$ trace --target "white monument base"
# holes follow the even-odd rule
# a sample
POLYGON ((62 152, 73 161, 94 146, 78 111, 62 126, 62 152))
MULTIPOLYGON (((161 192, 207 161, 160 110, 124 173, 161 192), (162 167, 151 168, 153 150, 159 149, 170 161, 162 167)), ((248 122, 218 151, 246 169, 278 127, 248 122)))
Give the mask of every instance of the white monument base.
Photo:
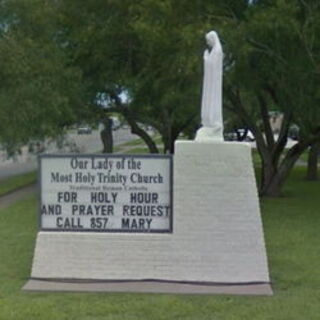
POLYGON ((251 155, 251 148, 249 144, 236 142, 177 142, 175 151, 174 196, 175 210, 174 231, 181 235, 181 255, 189 253, 189 270, 196 274, 197 278, 206 277, 209 281, 227 283, 250 283, 269 282, 267 262, 259 204, 251 155))
MULTIPOLYGON (((228 285, 269 284, 269 279, 266 255, 257 194, 251 156, 250 146, 244 143, 178 141, 176 145, 176 152, 174 158, 174 193, 173 232, 169 234, 96 233, 66 232, 38 232, 31 277, 36 280, 79 281, 111 281, 114 287, 116 281, 130 281, 153 280, 162 282, 228 285)), ((270 288, 263 293, 271 294, 270 288)))

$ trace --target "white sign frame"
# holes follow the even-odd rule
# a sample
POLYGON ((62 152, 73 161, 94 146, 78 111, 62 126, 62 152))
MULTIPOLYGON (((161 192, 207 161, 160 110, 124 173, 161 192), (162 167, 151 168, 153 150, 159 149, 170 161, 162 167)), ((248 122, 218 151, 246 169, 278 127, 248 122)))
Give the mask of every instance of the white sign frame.
MULTIPOLYGON (((173 159, 172 155, 131 155, 99 154, 43 154, 38 157, 39 167, 39 179, 38 183, 39 187, 39 231, 70 232, 94 232, 117 233, 172 233, 173 231, 173 159), (96 168, 92 169, 93 166, 106 164, 109 162, 114 164, 123 163, 129 167, 129 163, 134 164, 142 164, 143 162, 148 163, 148 174, 153 168, 150 169, 150 161, 159 160, 158 162, 164 166, 159 168, 155 164, 154 168, 159 169, 155 174, 154 182, 156 182, 157 174, 161 177, 161 173, 164 173, 164 180, 167 180, 162 187, 162 193, 165 199, 165 209, 160 209, 166 212, 162 216, 166 215, 167 221, 162 221, 162 224, 167 223, 166 227, 151 227, 151 221, 146 218, 144 223, 141 218, 136 222, 138 227, 133 226, 134 219, 129 221, 127 217, 126 224, 127 227, 131 222, 132 224, 130 229, 123 228, 123 219, 121 228, 115 227, 116 228, 104 227, 103 229, 103 224, 109 219, 101 218, 105 221, 100 220, 102 228, 92 228, 84 227, 78 222, 82 219, 78 216, 77 224, 73 225, 74 221, 76 218, 62 212, 59 214, 56 213, 48 214, 45 208, 47 201, 43 199, 47 198, 49 192, 53 193, 58 192, 60 197, 63 192, 67 196, 68 191, 57 191, 57 185, 54 191, 48 189, 48 184, 50 187, 50 182, 44 180, 50 173, 44 171, 46 166, 51 162, 50 170, 59 170, 51 165, 60 161, 70 161, 70 168, 73 161, 74 167, 69 170, 79 170, 69 173, 70 177, 65 174, 60 176, 66 179, 66 181, 57 181, 63 185, 68 183, 69 190, 73 186, 76 191, 78 187, 76 186, 74 181, 67 181, 69 177, 70 180, 75 180, 75 174, 81 172, 82 169, 90 175, 90 170, 101 170, 96 173, 96 178, 101 178, 103 172, 114 170, 116 172, 120 170, 125 170, 126 168, 122 168, 118 169, 114 168, 96 168), (60 216, 62 218, 72 217, 72 226, 67 228, 65 227, 50 227, 43 217, 54 216, 60 216), (87 162, 90 169, 81 167, 87 162), (98 176, 98 172, 100 172, 101 176, 98 176), (53 162, 51 160, 59 160, 53 162), (45 162, 49 160, 47 164, 45 162), (163 191, 164 187, 165 191, 163 191)), ((140 190, 146 189, 145 194, 149 194, 149 196, 157 198, 152 202, 157 202, 158 196, 156 185, 156 183, 146 185, 141 183, 139 185, 140 190)), ((123 189, 122 191, 118 190, 117 194, 121 193, 121 197, 125 197, 123 195, 131 193, 128 190, 124 191, 127 186, 122 185, 123 189)), ((122 218, 117 216, 116 216, 112 213, 114 220, 122 218)), ((106 186, 103 190, 108 189, 109 184, 107 183, 102 186, 106 186)), ((96 219, 91 221, 99 221, 93 216, 86 219, 96 219)), ((94 182, 90 181, 91 188, 94 188, 94 182)), ((67 205, 66 202, 61 202, 60 209, 62 205, 67 205)), ((82 196, 87 190, 81 190, 82 196)), ((136 170, 128 167, 126 171, 132 170, 136 170)), ((155 218, 160 218, 156 216, 156 213, 153 213, 155 218)), ((145 204, 140 202, 141 207, 145 204)), ((141 173, 144 169, 140 167, 141 173)), ((91 193, 88 189, 86 193, 91 193)), ((148 211, 155 210, 157 209, 151 209, 148 211)), ((73 210, 71 214, 75 214, 73 210)), ((102 187, 101 182, 99 187, 102 187)), ((116 185, 122 182, 117 182, 116 185)), ((69 194, 74 193, 70 191, 69 194)), ((115 198, 113 203, 115 205, 115 198)), ((73 192, 77 194, 79 192, 73 192)), ((98 192, 102 194, 104 192, 98 192)), ((111 195, 109 200, 111 201, 111 195)), ((153 212, 159 212, 158 210, 153 212)))

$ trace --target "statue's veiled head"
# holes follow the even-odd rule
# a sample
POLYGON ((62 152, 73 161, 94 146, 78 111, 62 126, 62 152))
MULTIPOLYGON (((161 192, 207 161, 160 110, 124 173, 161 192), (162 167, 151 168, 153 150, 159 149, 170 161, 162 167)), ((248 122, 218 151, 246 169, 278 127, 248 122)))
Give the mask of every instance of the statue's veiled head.
POLYGON ((217 44, 219 40, 218 41, 218 36, 216 32, 214 31, 210 31, 210 32, 206 34, 206 39, 208 46, 210 46, 212 48, 217 44))

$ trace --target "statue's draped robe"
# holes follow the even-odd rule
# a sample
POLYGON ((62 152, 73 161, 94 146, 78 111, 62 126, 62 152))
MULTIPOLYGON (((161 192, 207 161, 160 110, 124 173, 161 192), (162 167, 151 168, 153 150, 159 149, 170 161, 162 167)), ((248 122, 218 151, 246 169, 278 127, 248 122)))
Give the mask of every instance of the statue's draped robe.
POLYGON ((203 88, 202 97, 201 114, 202 126, 210 128, 211 127, 223 127, 222 110, 222 72, 223 54, 220 42, 216 35, 215 44, 211 51, 205 49, 204 56, 204 71, 203 88))

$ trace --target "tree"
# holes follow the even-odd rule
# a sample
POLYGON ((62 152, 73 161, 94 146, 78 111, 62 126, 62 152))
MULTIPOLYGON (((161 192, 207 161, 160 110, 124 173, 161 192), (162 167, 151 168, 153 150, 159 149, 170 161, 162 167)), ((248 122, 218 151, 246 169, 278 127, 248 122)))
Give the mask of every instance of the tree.
POLYGON ((87 83, 91 93, 91 102, 95 106, 97 94, 104 95, 112 107, 109 111, 121 112, 131 126, 132 132, 140 135, 149 147, 150 152, 159 152, 148 133, 139 124, 143 124, 154 127, 162 136, 166 152, 173 152, 175 139, 182 133, 192 136, 199 123, 199 117, 202 71, 202 54, 205 46, 204 35, 215 25, 222 24, 223 19, 242 15, 248 4, 246 0, 217 0, 212 2, 204 1, 143 0, 138 2, 109 0, 105 1, 92 0, 76 2, 69 0, 60 2, 64 12, 65 33, 78 66, 82 68, 87 83), (126 102, 118 98, 124 91, 128 97, 126 102))
POLYGON ((319 31, 319 4, 314 1, 278 1, 260 1, 248 8, 245 19, 234 21, 231 31, 227 27, 224 34, 228 49, 229 69, 226 73, 225 92, 227 100, 227 106, 241 118, 255 135, 258 150, 262 160, 262 173, 260 189, 260 195, 275 196, 280 195, 281 189, 295 162, 308 147, 320 139, 320 111, 318 106, 319 98, 319 42, 316 37, 319 31), (284 115, 279 137, 275 142, 269 120, 269 114, 270 110, 280 110, 284 115), (293 121, 300 127, 300 137, 298 143, 285 153, 284 149, 287 142, 289 128, 293 121))
POLYGON ((199 122, 200 91, 202 79, 202 53, 204 49, 203 35, 211 29, 216 29, 221 36, 225 54, 225 80, 224 85, 225 107, 235 113, 256 138, 258 150, 262 160, 262 176, 260 188, 260 195, 279 195, 284 182, 294 164, 304 150, 319 139, 319 111, 317 107, 319 99, 319 42, 316 36, 319 32, 319 4, 315 1, 303 1, 263 0, 250 2, 246 1, 203 1, 143 0, 138 2, 109 0, 81 0, 77 2, 67 0, 59 2, 62 13, 62 34, 75 66, 81 68, 86 86, 87 97, 93 112, 106 113, 113 111, 121 113, 131 126, 133 133, 138 133, 147 144, 151 152, 158 152, 155 142, 139 123, 153 126, 161 135, 165 145, 165 151, 173 151, 174 141, 182 132, 192 136, 199 122), (275 142, 269 120, 269 111, 282 111, 284 118, 278 138, 275 142), (289 127, 294 122, 299 126, 301 134, 298 143, 285 153, 289 127), (105 108, 106 102, 110 108, 105 108))
POLYGON ((113 121, 110 117, 106 116, 106 117, 103 121, 104 127, 100 134, 103 145, 103 153, 112 153, 113 151, 113 140, 112 129, 113 121))
MULTIPOLYGON (((0 142, 12 153, 21 145, 31 140, 59 134, 65 126, 73 123, 79 114, 76 110, 81 100, 79 94, 81 73, 76 68, 71 66, 58 40, 58 31, 55 17, 57 13, 54 7, 46 0, 33 0, 27 1, 13 0, 0 2, 0 8, 2 25, 0 35, 0 117, 1 121, 0 130, 0 142)), ((84 112, 84 108, 79 108, 80 112, 84 112)))
POLYGON ((139 124, 143 124, 154 127, 161 135, 165 148, 165 152, 173 152, 174 142, 179 135, 184 132, 191 137, 199 124, 199 116, 202 75, 202 54, 205 47, 204 34, 221 20, 221 16, 241 15, 243 10, 247 5, 247 1, 202 1, 144 0, 136 2, 126 0, 120 1, 73 1, 69 0, 60 2, 64 13, 65 35, 76 64, 83 70, 84 78, 91 95, 91 105, 97 105, 97 95, 104 96, 112 108, 103 110, 121 113, 129 123, 133 132, 139 135, 147 144, 151 152, 159 152, 148 133, 139 124), (124 91, 128 99, 124 101, 120 98, 124 91))
POLYGON ((319 141, 315 141, 310 147, 308 154, 307 170, 306 179, 310 181, 317 181, 318 179, 318 160, 320 153, 320 143, 319 141))

